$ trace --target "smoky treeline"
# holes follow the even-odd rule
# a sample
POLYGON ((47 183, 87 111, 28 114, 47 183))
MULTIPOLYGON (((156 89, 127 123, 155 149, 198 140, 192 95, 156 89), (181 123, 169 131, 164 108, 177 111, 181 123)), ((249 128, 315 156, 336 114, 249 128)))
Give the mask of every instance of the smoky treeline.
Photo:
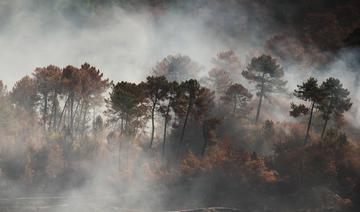
POLYGON ((360 211, 360 115, 359 111, 360 47, 360 5, 358 1, 300 0, 296 1, 276 0, 200 0, 194 1, 172 0, 92 0, 80 1, 14 0, 0 3, 0 118, 0 211, 13 212, 32 211, 71 212, 94 211, 277 211, 360 211))
MULTIPOLYGON (((154 66, 146 80, 138 83, 124 81, 114 82, 107 78, 95 66, 85 63, 79 67, 69 65, 63 68, 52 65, 36 69, 16 82, 13 88, 9 90, 2 83, 0 96, 1 140, 1 198, 11 198, 53 195, 78 195, 96 199, 98 195, 110 195, 110 200, 102 201, 100 206, 105 211, 114 206, 118 210, 134 210, 153 211, 216 206, 232 207, 250 211, 261 210, 291 211, 304 210, 357 210, 359 202, 359 168, 360 151, 356 134, 352 134, 347 128, 352 128, 343 115, 353 106, 349 91, 338 79, 331 77, 321 81, 313 77, 298 82, 297 88, 293 92, 286 89, 285 69, 273 56, 264 54, 251 58, 247 64, 243 64, 235 52, 230 50, 219 53, 211 60, 213 67, 206 76, 199 77, 201 66, 185 55, 169 55, 154 66), (287 121, 280 122, 265 117, 275 117, 271 110, 277 104, 284 104, 284 101, 273 101, 282 98, 286 99, 283 113, 288 117, 287 121), (91 186, 90 193, 85 189, 91 186)), ((83 210, 79 202, 60 199, 61 203, 83 210)), ((12 210, 11 204, 0 199, 7 210, 12 210)), ((47 205, 49 211, 59 211, 54 209, 47 205)))

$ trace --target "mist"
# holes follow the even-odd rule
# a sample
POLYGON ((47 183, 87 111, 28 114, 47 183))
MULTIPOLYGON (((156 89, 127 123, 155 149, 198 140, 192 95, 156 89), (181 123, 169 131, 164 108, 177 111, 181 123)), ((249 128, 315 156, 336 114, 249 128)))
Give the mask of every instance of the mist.
MULTIPOLYGON (((52 3, 45 1, 35 1, 17 0, 15 1, 2 1, 1 6, 1 18, 2 22, 0 39, 2 48, 1 59, 1 72, 4 76, 4 81, 10 86, 22 76, 30 73, 33 69, 51 64, 62 66, 69 64, 79 65, 85 62, 96 65, 103 71, 106 76, 111 76, 115 81, 123 80, 138 81, 144 79, 144 76, 150 72, 155 63, 170 54, 181 54, 188 55, 200 64, 209 65, 209 61, 218 51, 229 49, 230 45, 223 37, 224 32, 216 33, 205 25, 213 17, 210 8, 205 8, 196 14, 188 13, 184 11, 166 11, 159 15, 149 9, 144 8, 139 11, 126 10, 118 6, 104 6, 100 5, 95 8, 80 7, 70 1, 59 1, 52 3)), ((251 45, 245 40, 237 44, 236 48, 248 49, 251 45)))
MULTIPOLYGON (((357 12, 360 8, 356 2, 348 1, 344 7, 332 2, 325 9, 311 10, 312 3, 305 1, 298 3, 250 1, 148 1, 130 2, 126 1, 18 0, 5 0, 0 2, 0 186, 0 211, 49 211, 53 212, 76 211, 223 211, 231 210, 246 211, 357 211, 360 207, 360 177, 358 160, 360 156, 360 118, 359 53, 358 46, 345 46, 347 37, 360 26, 357 12), (337 78, 348 92, 352 103, 331 120, 320 104, 315 108, 312 126, 308 119, 311 102, 295 96, 293 91, 310 77, 317 78, 319 86, 329 78, 337 78), (255 59, 268 54, 274 64, 279 64, 279 74, 268 74, 284 81, 280 93, 271 88, 268 96, 259 89, 260 84, 244 74, 255 59), (167 85, 173 66, 183 74, 192 72, 196 82, 199 89, 195 95, 183 88, 194 82, 175 79, 178 83, 167 86, 180 87, 155 101, 153 96, 149 96, 151 76, 167 85), (230 86, 239 84, 250 94, 239 107, 230 97, 230 86), (60 72, 56 82, 41 90, 41 77, 36 74, 41 71, 60 72), (290 103, 303 104, 308 108, 301 117, 289 115, 290 103), (182 70, 181 63, 168 62, 172 59, 181 61, 189 58, 192 70, 182 70), (119 105, 120 100, 132 97, 135 103, 119 105), (156 72, 158 67, 168 70, 163 79, 156 72), (317 23, 324 24, 324 30, 318 33, 317 23), (349 14, 349 19, 341 19, 341 12, 349 14), (330 42, 323 37, 333 37, 330 42), (304 141, 306 126, 308 130, 304 141)), ((323 8, 321 4, 313 3, 314 8, 323 8)))

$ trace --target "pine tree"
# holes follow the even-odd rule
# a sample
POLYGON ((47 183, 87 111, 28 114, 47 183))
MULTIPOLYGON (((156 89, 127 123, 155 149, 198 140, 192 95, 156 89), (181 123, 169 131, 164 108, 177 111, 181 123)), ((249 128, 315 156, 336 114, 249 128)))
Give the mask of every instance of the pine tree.
POLYGON ((251 82, 256 82, 256 89, 258 90, 257 95, 259 99, 255 121, 257 123, 259 119, 261 108, 263 98, 268 98, 271 93, 285 92, 284 86, 288 83, 282 79, 284 75, 283 68, 279 65, 275 59, 268 55, 263 55, 261 56, 252 58, 252 59, 246 70, 242 72, 242 75, 251 82))

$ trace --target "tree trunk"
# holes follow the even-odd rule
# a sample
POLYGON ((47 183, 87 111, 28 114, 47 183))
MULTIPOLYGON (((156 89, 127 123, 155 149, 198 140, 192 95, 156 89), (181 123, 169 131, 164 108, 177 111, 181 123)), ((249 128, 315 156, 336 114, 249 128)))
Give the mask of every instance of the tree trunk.
POLYGON ((80 132, 80 129, 79 129, 82 122, 82 117, 84 106, 84 101, 82 101, 79 114, 78 117, 78 121, 76 125, 75 131, 78 132, 80 132))
POLYGON ((151 119, 152 125, 151 138, 149 148, 151 148, 153 143, 154 137, 155 128, 154 124, 155 125, 154 121, 155 109, 157 101, 154 101, 153 104, 151 114, 151 119))
POLYGON ((81 100, 77 101, 74 113, 73 114, 73 130, 72 130, 74 135, 75 135, 77 131, 76 128, 76 127, 81 120, 81 116, 80 115, 82 114, 78 115, 77 115, 79 107, 79 105, 81 101, 79 101, 81 100), (76 117, 79 117, 79 119, 76 123, 76 117))
POLYGON ((80 132, 83 133, 85 131, 86 119, 87 114, 88 110, 88 105, 89 104, 85 103, 84 116, 83 114, 81 128, 80 132))
POLYGON ((48 94, 46 93, 44 93, 44 106, 43 117, 44 131, 46 131, 46 123, 47 115, 48 99, 48 94))
POLYGON ((166 156, 165 155, 165 151, 166 137, 167 125, 168 121, 168 117, 170 109, 170 103, 169 101, 167 108, 164 120, 164 130, 163 137, 162 152, 162 157, 166 156))
POLYGON ((313 115, 313 111, 315 103, 313 100, 311 107, 310 114, 310 115, 308 123, 305 137, 304 144, 306 144, 308 140, 309 134, 310 129, 313 115))
POLYGON ((121 120, 121 133, 120 131, 121 135, 123 135, 124 129, 124 119, 122 115, 121 120))
POLYGON ((205 154, 208 143, 208 121, 204 120, 206 121, 203 121, 203 133, 204 143, 201 154, 202 156, 202 158, 205 154))
MULTIPOLYGON (((55 129, 56 127, 56 118, 57 112, 56 114, 57 110, 57 92, 55 91, 52 102, 53 106, 52 107, 51 118, 52 116, 51 120, 52 124, 52 129, 55 129)), ((50 122, 49 125, 50 127, 50 122)))
POLYGON ((321 137, 322 139, 325 133, 329 118, 327 117, 325 120, 325 122, 322 130, 321 137))
POLYGON ((259 103, 257 108, 257 112, 255 122, 256 123, 258 122, 260 114, 261 106, 264 93, 264 85, 265 77, 265 73, 264 71, 262 78, 261 89, 259 99, 259 103))
POLYGON ((192 100, 189 100, 189 102, 185 118, 184 123, 182 129, 180 140, 178 146, 176 155, 176 159, 178 160, 180 155, 180 151, 182 144, 183 140, 186 127, 187 123, 191 108, 192 104, 192 100))
POLYGON ((67 100, 66 100, 61 113, 57 127, 58 129, 60 127, 64 113, 69 100, 69 96, 68 94, 67 100))
POLYGON ((70 102, 70 125, 69 123, 70 127, 69 125, 71 135, 71 139, 73 134, 74 120, 74 95, 72 92, 70 102))
POLYGON ((118 168, 120 172, 121 168, 121 137, 120 135, 119 139, 118 143, 119 142, 118 157, 118 168))

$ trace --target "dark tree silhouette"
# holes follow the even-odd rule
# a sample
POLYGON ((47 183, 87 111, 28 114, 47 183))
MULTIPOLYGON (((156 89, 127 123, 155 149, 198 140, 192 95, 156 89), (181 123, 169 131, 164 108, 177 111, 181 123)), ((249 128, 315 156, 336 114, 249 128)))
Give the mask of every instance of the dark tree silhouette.
POLYGON ((204 143, 201 151, 201 155, 204 156, 207 148, 209 145, 215 143, 216 138, 215 131, 216 127, 221 123, 221 119, 213 116, 211 116, 211 112, 214 108, 215 104, 214 100, 215 98, 215 92, 214 92, 209 89, 201 87, 199 91, 198 97, 196 99, 194 103, 193 114, 196 120, 202 124, 202 133, 204 141, 204 143))
POLYGON ((148 108, 144 92, 144 88, 143 85, 138 85, 134 83, 126 82, 122 81, 112 86, 111 92, 109 93, 109 97, 106 101, 108 109, 105 113, 109 116, 111 123, 113 121, 115 130, 108 135, 109 140, 120 139, 116 142, 118 142, 118 156, 119 170, 121 167, 121 142, 120 138, 123 136, 133 136, 137 133, 137 129, 144 126, 147 115, 148 108), (120 128, 120 134, 121 135, 117 136, 116 130, 120 128), (117 126, 120 120, 120 127, 117 126))
POLYGON ((165 147, 166 143, 167 127, 168 123, 171 119, 171 115, 170 114, 171 110, 175 111, 176 105, 176 99, 177 99, 181 96, 181 92, 179 89, 179 84, 175 81, 173 82, 168 82, 166 86, 164 86, 166 93, 165 91, 165 96, 164 100, 165 100, 158 109, 161 114, 164 118, 164 130, 163 134, 162 153, 163 158, 165 155, 165 147))
POLYGON ((321 137, 323 137, 329 120, 333 114, 340 115, 341 115, 346 111, 348 111, 351 107, 352 106, 351 99, 348 97, 350 93, 347 89, 343 88, 343 86, 340 81, 340 80, 330 77, 325 81, 321 84, 320 88, 324 96, 325 97, 321 99, 321 104, 319 105, 319 109, 322 113, 322 116, 324 120, 324 123, 321 135, 321 137))
POLYGON ((140 121, 146 119, 147 108, 143 87, 140 86, 134 83, 126 82, 122 81, 113 86, 109 97, 106 101, 108 109, 107 114, 112 117, 113 123, 114 121, 116 126, 119 120, 120 122, 120 133, 127 135, 133 135, 136 133, 136 129, 143 125, 145 121, 140 121))
POLYGON ((251 58, 252 59, 246 70, 242 72, 242 75, 251 82, 256 82, 256 89, 258 90, 257 95, 259 99, 255 121, 257 123, 259 119, 262 102, 263 98, 269 98, 270 93, 281 92, 285 92, 284 86, 287 82, 282 79, 284 75, 283 68, 279 65, 275 59, 268 55, 261 55, 263 56, 251 58))
POLYGON ((191 79, 180 84, 180 88, 178 89, 181 89, 187 101, 187 105, 185 115, 184 121, 181 132, 180 138, 177 149, 176 153, 176 157, 178 160, 180 152, 180 151, 183 141, 186 128, 189 116, 192 111, 192 108, 195 101, 199 94, 200 86, 200 85, 197 80, 191 79))
POLYGON ((50 120, 56 122, 56 113, 58 102, 57 96, 59 92, 61 70, 60 68, 56 66, 51 65, 46 67, 40 68, 36 68, 33 74, 35 78, 37 85, 37 89, 39 93, 42 98, 42 104, 43 106, 41 111, 42 113, 42 118, 45 131, 48 128, 46 128, 48 117, 48 105, 51 100, 52 107, 50 113, 49 127, 51 127, 50 120))
POLYGON ((297 117, 301 115, 305 115, 309 113, 310 111, 310 115, 309 120, 307 126, 305 138, 304 143, 306 144, 308 140, 309 134, 310 129, 312 121, 314 109, 315 108, 319 105, 321 100, 323 96, 317 82, 317 79, 316 79, 312 77, 307 80, 307 81, 300 85, 297 85, 298 89, 294 91, 294 96, 295 96, 300 99, 306 101, 311 102, 311 106, 310 107, 306 107, 306 106, 302 104, 296 105, 292 103, 291 104, 291 108, 290 115, 294 117, 297 117))
POLYGON ((227 89, 225 94, 227 94, 222 98, 226 104, 227 103, 229 102, 232 103, 232 111, 233 115, 236 115, 236 111, 238 110, 238 107, 240 107, 240 109, 244 109, 247 105, 248 101, 252 98, 252 94, 242 85, 237 83, 232 85, 227 89))
POLYGON ((149 100, 150 104, 151 123, 152 128, 151 129, 151 137, 150 141, 149 148, 151 148, 153 143, 155 130, 155 112, 158 111, 159 107, 160 107, 160 103, 165 97, 167 93, 168 86, 168 82, 164 76, 155 77, 149 76, 147 79, 146 83, 144 83, 144 91, 146 96, 149 100))

